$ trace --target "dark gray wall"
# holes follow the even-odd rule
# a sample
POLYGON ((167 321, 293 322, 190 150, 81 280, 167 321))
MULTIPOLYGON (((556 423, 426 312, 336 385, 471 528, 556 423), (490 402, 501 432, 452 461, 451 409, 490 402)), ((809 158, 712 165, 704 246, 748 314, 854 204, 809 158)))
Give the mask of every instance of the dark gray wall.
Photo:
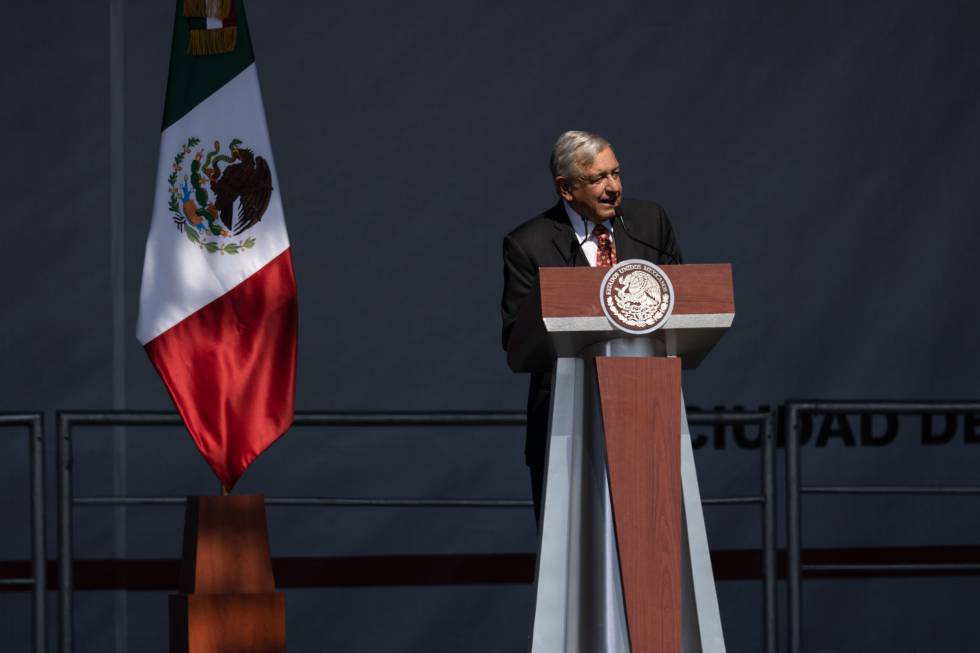
MULTIPOLYGON (((508 373, 499 344, 500 239, 506 231, 554 202, 546 167, 549 146, 565 128, 593 129, 610 137, 622 162, 627 195, 656 199, 670 211, 688 262, 733 262, 739 318, 705 365, 684 379, 687 401, 702 406, 775 404, 789 398, 976 398, 980 278, 970 264, 980 240, 975 194, 980 153, 978 8, 975 3, 857 2, 809 7, 757 2, 559 4, 250 2, 249 15, 300 286, 299 409, 512 409, 522 407, 524 380, 508 373)), ((124 218, 125 294, 113 297, 111 271, 109 1, 91 4, 32 2, 7 8, 2 96, 5 255, 0 272, 3 313, 0 409, 108 408, 122 389, 129 409, 170 408, 165 392, 133 335, 154 178, 173 12, 172 3, 126 3, 124 10, 124 218), (121 388, 113 382, 113 306, 125 311, 121 388)), ((519 430, 460 432, 294 432, 252 466, 239 488, 271 494, 526 497, 519 430)), ((289 591, 291 650, 521 651, 532 597, 528 586, 289 591)), ((978 639, 971 610, 980 592, 968 579, 808 582, 804 597, 810 651, 966 651, 978 639)), ((534 549, 533 523, 526 512, 285 510, 270 510, 274 554, 523 552, 534 549)), ((808 546, 976 543, 972 502, 827 502, 808 508, 808 546)), ((890 448, 848 447, 840 437, 808 455, 806 473, 824 480, 908 479, 976 482, 977 446, 920 447, 912 430, 890 448)), ((77 651, 110 650, 121 636, 130 650, 164 650, 165 606, 161 593, 77 594, 77 651)), ((127 489, 132 494, 213 492, 216 484, 181 432, 129 431, 127 489)), ((4 432, 0 558, 23 559, 27 552, 23 440, 4 432)), ((129 511, 125 556, 174 557, 179 549, 180 511, 129 511)), ((758 584, 728 581, 719 587, 730 651, 759 651, 758 584)), ((730 446, 697 452, 706 493, 750 491, 756 453, 730 446)), ((112 492, 113 435, 92 430, 78 444, 78 493, 112 492)), ((718 549, 757 546, 757 516, 736 511, 709 515, 709 534, 718 549)), ((79 557, 113 557, 113 514, 86 508, 76 530, 79 557)), ((27 645, 26 594, 0 594, 0 631, 27 645)))

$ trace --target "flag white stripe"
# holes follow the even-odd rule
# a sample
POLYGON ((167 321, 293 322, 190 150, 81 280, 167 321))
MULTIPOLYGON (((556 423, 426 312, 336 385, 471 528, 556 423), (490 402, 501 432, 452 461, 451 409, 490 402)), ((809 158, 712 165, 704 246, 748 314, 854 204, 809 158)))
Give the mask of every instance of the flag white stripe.
POLYGON ((137 334, 140 343, 145 344, 244 281, 289 247, 278 183, 265 117, 256 68, 254 63, 162 133, 151 225, 145 254, 137 334), (271 169, 273 190, 269 205, 260 222, 234 240, 243 241, 248 237, 255 238, 255 246, 235 255, 210 253, 193 244, 175 225, 168 204, 170 196, 168 178, 175 158, 191 136, 202 140, 185 156, 178 174, 177 186, 182 185, 184 175, 190 175, 190 165, 198 150, 211 151, 216 140, 221 143, 222 152, 227 154, 230 140, 237 138, 258 157, 264 157, 271 169))

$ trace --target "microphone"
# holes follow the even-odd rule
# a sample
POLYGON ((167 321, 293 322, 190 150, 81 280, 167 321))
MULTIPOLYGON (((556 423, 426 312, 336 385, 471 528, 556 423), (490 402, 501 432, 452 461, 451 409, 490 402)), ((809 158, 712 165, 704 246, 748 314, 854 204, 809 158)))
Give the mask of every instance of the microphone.
POLYGON ((620 210, 617 210, 617 214, 613 217, 614 223, 617 217, 627 235, 632 239, 650 248, 671 259, 671 263, 679 264, 680 262, 675 255, 655 245, 637 237, 630 231, 620 210))

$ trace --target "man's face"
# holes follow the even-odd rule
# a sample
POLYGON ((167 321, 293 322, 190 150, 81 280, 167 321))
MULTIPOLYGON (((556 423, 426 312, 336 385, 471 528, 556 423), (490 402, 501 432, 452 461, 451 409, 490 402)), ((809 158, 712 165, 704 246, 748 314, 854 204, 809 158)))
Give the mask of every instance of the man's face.
POLYGON ((557 177, 556 182, 560 194, 580 216, 587 220, 598 223, 611 219, 617 214, 622 198, 622 188, 619 163, 612 149, 606 148, 598 153, 591 165, 586 167, 580 166, 578 176, 574 178, 557 177))

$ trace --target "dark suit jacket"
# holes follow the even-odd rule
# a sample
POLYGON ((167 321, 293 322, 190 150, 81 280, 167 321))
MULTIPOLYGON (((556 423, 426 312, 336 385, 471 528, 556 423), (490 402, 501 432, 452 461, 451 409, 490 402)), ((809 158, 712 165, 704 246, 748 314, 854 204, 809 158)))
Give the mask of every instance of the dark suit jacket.
MULTIPOLYGON (((503 242, 504 284, 501 308, 503 326, 502 343, 505 349, 521 305, 529 293, 540 267, 587 266, 588 261, 582 252, 561 200, 554 207, 519 226, 506 236, 503 242)), ((681 253, 665 210, 654 202, 624 199, 621 205, 622 220, 616 219, 613 224, 613 236, 618 260, 643 259, 659 264, 681 263, 681 253)), ((543 465, 545 451, 550 395, 551 372, 532 374, 528 397, 528 424, 525 454, 528 465, 543 465)))

